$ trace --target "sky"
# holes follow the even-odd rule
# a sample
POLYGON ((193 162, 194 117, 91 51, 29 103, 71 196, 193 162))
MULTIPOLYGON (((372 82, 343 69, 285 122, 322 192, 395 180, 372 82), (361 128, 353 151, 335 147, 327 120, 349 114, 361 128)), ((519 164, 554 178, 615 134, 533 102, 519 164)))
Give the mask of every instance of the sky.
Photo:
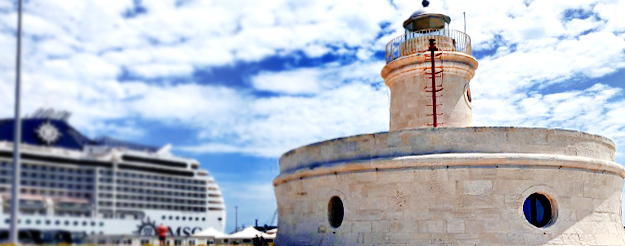
MULTIPOLYGON (((155 1, 127 0, 106 1, 100 0, 26 0, 24 7, 23 25, 22 112, 28 114, 41 107, 72 111, 70 123, 89 137, 107 136, 158 146, 172 144, 175 155, 197 159, 215 178, 223 192, 227 208, 227 233, 234 229, 235 205, 238 209, 238 224, 270 223, 276 209, 272 180, 278 175, 278 157, 291 149, 318 141, 357 134, 387 131, 389 126, 389 93, 379 73, 385 64, 385 44, 403 33, 402 22, 421 6, 421 1, 393 0, 221 0, 159 0, 155 1)), ((452 29, 463 30, 463 12, 466 12, 466 25, 479 66, 471 82, 474 126, 527 126, 575 129, 605 136, 614 140, 617 147, 616 162, 625 164, 625 14, 625 1, 559 0, 542 1, 524 0, 491 1, 431 0, 431 6, 450 16, 452 29)), ((0 2, 0 118, 13 117, 16 26, 16 0, 0 2)))

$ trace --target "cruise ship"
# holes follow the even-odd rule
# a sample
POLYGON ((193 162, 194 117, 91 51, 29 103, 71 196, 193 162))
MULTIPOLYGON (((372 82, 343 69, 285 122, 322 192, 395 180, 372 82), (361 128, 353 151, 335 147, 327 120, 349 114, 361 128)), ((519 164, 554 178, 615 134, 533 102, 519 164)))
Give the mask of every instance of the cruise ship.
MULTIPOLYGON (((158 148, 105 137, 90 139, 68 124, 69 113, 63 111, 40 110, 22 120, 21 172, 19 228, 50 230, 64 230, 92 235, 131 235, 150 236, 155 235, 155 227, 162 223, 169 227, 171 236, 187 236, 210 227, 223 231, 225 226, 225 207, 220 189, 207 170, 200 169, 200 165, 196 160, 174 156, 169 151, 170 146, 158 148)), ((0 229, 8 229, 10 221, 14 119, 1 119, 0 124, 0 198, 3 206, 0 217, 0 229)))

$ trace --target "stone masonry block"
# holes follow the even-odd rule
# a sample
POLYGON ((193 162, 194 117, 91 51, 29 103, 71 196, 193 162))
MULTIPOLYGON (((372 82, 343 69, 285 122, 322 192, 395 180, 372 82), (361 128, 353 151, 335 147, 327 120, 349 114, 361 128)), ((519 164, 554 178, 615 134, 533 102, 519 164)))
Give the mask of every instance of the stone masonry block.
POLYGON ((419 230, 420 233, 445 233, 446 225, 446 221, 444 220, 428 220, 426 221, 420 221, 418 222, 419 230))
POLYGON ((371 232, 372 228, 372 222, 370 221, 356 221, 352 223, 351 233, 357 232, 371 232))
POLYGON ((376 221, 372 222, 372 232, 390 232, 390 226, 391 222, 387 220, 383 220, 379 221, 376 221))
POLYGON ((464 194, 467 195, 482 195, 491 194, 493 189, 492 184, 493 182, 490 180, 472 180, 468 181, 463 181, 464 194))
POLYGON ((447 233, 464 233, 465 231, 465 225, 463 220, 457 219, 451 219, 453 220, 448 220, 446 224, 447 228, 447 233))

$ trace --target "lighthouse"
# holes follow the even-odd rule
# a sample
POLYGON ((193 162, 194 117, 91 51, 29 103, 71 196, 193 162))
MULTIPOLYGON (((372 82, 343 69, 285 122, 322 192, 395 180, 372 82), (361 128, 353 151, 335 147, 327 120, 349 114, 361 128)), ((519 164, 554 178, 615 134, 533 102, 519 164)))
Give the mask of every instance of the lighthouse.
POLYGON ((279 214, 277 245, 625 245, 621 214, 621 197, 625 168, 615 162, 615 146, 613 141, 604 137, 573 130, 527 127, 472 127, 470 81, 477 67, 477 61, 471 54, 471 42, 467 34, 449 29, 450 19, 447 15, 418 10, 403 23, 405 32, 389 42, 386 48, 386 63, 381 74, 391 91, 390 114, 390 131, 352 136, 323 141, 294 149, 282 155, 279 161, 280 172, 273 182, 279 214))
POLYGON ((468 126, 472 124, 471 104, 472 100, 469 83, 478 65, 477 61, 471 54, 471 39, 465 32, 449 29, 450 17, 443 14, 429 13, 424 9, 413 13, 403 24, 406 33, 390 41, 386 47, 386 60, 387 64, 382 71, 382 76, 391 92, 390 111, 390 130, 397 130, 428 127, 443 127, 468 126))

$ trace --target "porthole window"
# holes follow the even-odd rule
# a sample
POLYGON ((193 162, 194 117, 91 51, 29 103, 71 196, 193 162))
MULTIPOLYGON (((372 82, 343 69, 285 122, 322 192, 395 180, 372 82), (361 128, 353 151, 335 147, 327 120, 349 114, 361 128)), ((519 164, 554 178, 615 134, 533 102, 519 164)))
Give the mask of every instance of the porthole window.
POLYGON ((343 221, 344 215, 344 206, 342 200, 337 196, 335 196, 330 199, 328 206, 328 218, 329 222, 332 227, 336 228, 340 227, 343 221))
POLYGON ((523 205, 523 209, 526 220, 531 224, 539 228, 548 226, 553 222, 554 216, 554 208, 549 198, 542 194, 538 193, 533 193, 526 199, 523 205))

